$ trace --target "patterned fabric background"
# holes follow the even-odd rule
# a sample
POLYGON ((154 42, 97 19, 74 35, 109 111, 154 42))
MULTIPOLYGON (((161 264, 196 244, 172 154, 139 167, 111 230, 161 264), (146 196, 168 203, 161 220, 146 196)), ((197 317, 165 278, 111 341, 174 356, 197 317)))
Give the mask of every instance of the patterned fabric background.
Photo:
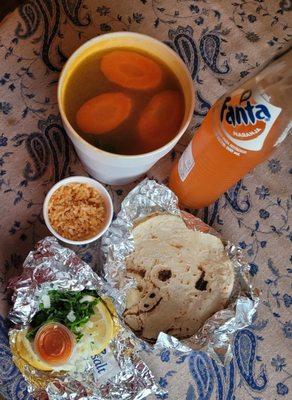
MULTIPOLYGON (((44 237, 47 233, 42 217, 42 202, 47 191, 56 182, 65 176, 85 173, 76 156, 62 126, 56 102, 56 91, 59 73, 68 56, 81 44, 91 37, 111 31, 129 30, 145 33, 164 41, 178 53, 187 65, 193 77, 196 94, 196 105, 192 126, 176 149, 157 164, 147 175, 165 182, 173 160, 178 157, 198 125, 216 99, 228 89, 254 74, 277 53, 291 44, 292 26, 292 0, 79 0, 29 0, 0 24, 0 53, 2 62, 0 68, 0 180, 1 216, 0 223, 2 238, 0 272, 0 362, 0 393, 8 400, 29 398, 24 381, 12 363, 8 345, 5 317, 9 304, 6 283, 9 278, 20 272, 23 260, 36 241, 44 237)), ((175 400, 292 399, 292 320, 291 316, 292 300, 291 282, 292 274, 292 233, 290 229, 292 154, 291 137, 274 155, 221 197, 214 205, 199 212, 201 217, 243 248, 249 262, 255 285, 263 289, 262 301, 253 325, 237 333, 234 343, 234 360, 224 369, 199 351, 186 358, 165 350, 155 356, 144 353, 161 387, 168 389, 168 394, 160 398, 175 400)), ((135 184, 124 187, 109 187, 117 212, 121 199, 135 184)), ((85 246, 79 252, 85 261, 96 267, 95 258, 98 248, 97 244, 91 247, 85 246)))

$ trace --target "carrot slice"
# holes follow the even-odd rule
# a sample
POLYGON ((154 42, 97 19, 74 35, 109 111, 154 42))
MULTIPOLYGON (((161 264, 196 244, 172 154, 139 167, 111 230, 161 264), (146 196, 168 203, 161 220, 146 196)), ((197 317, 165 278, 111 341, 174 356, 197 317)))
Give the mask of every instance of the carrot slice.
POLYGON ((110 131, 116 128, 127 119, 130 114, 133 107, 132 100, 130 97, 120 92, 110 92, 101 94, 85 102, 78 111, 76 117, 76 122, 78 126, 83 132, 99 135, 110 131))
POLYGON ((159 65, 155 61, 148 57, 133 51, 115 50, 103 56, 101 61, 100 68, 102 72, 106 77, 109 80, 125 88, 141 90, 146 90, 153 89, 160 85, 162 78, 162 71, 159 65))
POLYGON ((171 140, 178 132, 182 121, 184 109, 184 101, 182 96, 178 91, 172 90, 165 90, 155 95, 150 101, 142 113, 138 122, 138 135, 143 142, 146 150, 149 151, 159 148, 171 140))

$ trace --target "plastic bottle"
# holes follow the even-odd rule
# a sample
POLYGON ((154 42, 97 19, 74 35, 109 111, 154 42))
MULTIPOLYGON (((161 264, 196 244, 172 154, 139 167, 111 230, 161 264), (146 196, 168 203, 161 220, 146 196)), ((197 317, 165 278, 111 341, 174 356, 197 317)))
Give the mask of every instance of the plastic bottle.
POLYGON ((292 49, 272 63, 256 76, 245 83, 239 88, 225 95, 215 103, 208 113, 199 129, 179 160, 173 168, 170 178, 170 188, 177 194, 181 204, 191 208, 201 208, 210 204, 258 164, 268 158, 271 153, 285 138, 292 129, 292 49))

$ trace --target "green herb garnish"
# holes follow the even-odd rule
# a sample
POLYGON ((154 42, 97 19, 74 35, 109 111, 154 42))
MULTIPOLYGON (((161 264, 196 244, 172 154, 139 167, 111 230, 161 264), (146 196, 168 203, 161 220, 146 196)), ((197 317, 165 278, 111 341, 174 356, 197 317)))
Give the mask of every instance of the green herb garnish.
POLYGON ((40 303, 38 312, 34 316, 30 324, 30 329, 26 336, 30 340, 34 338, 39 328, 44 324, 48 322, 59 322, 66 326, 70 331, 76 335, 76 340, 79 341, 83 335, 78 329, 86 324, 94 313, 94 306, 101 300, 97 292, 93 290, 89 290, 85 289, 80 292, 75 292, 71 291, 63 292, 55 290, 48 291, 48 295, 50 298, 50 308, 45 308, 43 303, 40 303), (80 300, 87 295, 95 297, 94 301, 85 301, 80 304, 80 300), (75 317, 74 321, 70 321, 67 317, 72 310, 75 317))

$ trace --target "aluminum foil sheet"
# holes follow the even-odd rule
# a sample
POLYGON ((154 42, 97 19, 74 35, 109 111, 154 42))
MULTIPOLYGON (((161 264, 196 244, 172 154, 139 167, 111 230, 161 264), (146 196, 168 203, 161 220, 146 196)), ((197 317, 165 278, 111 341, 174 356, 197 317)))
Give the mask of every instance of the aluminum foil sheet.
POLYGON ((41 301, 42 296, 52 289, 78 291, 85 289, 97 290, 100 295, 110 297, 111 290, 105 282, 85 263, 71 250, 63 247, 52 237, 48 237, 39 242, 35 251, 30 252, 24 263, 23 273, 20 277, 10 282, 10 289, 14 290, 13 299, 14 305, 9 315, 10 320, 16 325, 10 332, 10 342, 14 361, 25 377, 29 385, 30 392, 38 399, 45 398, 56 400, 66 399, 75 400, 141 400, 145 398, 151 393, 160 393, 152 374, 146 365, 139 356, 138 340, 116 315, 114 322, 117 334, 111 341, 108 347, 98 355, 93 357, 84 357, 81 363, 72 372, 59 372, 41 371, 33 367, 25 360, 20 357, 17 351, 17 339, 19 331, 25 329, 34 315, 38 310, 38 305, 41 301))
MULTIPOLYGON (((188 228, 210 233, 219 236, 216 232, 201 221, 191 215, 180 211, 177 198, 169 188, 154 181, 146 179, 133 189, 124 200, 121 205, 121 210, 116 219, 112 224, 103 239, 101 248, 105 256, 104 274, 107 281, 116 291, 115 297, 119 306, 118 311, 121 317, 125 309, 125 298, 130 287, 135 287, 134 279, 127 279, 125 259, 134 249, 132 230, 135 220, 157 212, 165 212, 182 216, 188 228)), ((240 249, 231 243, 223 241, 226 252, 233 264, 235 273, 235 282, 233 292, 225 309, 219 311, 209 318, 195 335, 185 340, 180 340, 161 332, 152 350, 167 348, 185 353, 194 350, 205 351, 218 362, 227 363, 232 357, 231 344, 235 332, 251 323, 259 301, 259 291, 251 286, 249 279, 249 265, 243 261, 240 249)))

